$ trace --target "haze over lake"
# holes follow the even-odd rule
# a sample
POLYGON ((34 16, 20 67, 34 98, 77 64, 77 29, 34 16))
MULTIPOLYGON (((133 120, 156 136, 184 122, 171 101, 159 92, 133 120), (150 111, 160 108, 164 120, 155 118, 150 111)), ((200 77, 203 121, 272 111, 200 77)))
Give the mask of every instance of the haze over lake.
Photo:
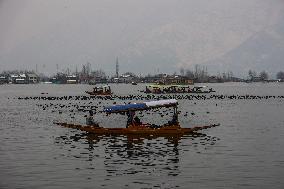
POLYGON ((0 71, 16 69, 27 70, 36 70, 36 64, 39 72, 47 74, 55 73, 59 64, 59 71, 66 71, 68 67, 73 71, 87 62, 91 63, 93 69, 103 69, 110 75, 115 73, 115 60, 119 56, 121 73, 131 71, 137 74, 158 73, 168 73, 179 72, 181 67, 192 69, 195 64, 207 66, 209 71, 213 73, 228 71, 233 71, 235 75, 245 77, 249 69, 260 71, 265 70, 273 75, 280 70, 284 70, 283 58, 284 60, 284 2, 280 0, 252 0, 248 1, 228 0, 159 0, 151 1, 147 0, 133 1, 126 0, 114 1, 106 1, 92 0, 78 1, 74 0, 62 1, 53 0, 45 1, 32 0, 24 1, 7 0, 0 2, 0 71))

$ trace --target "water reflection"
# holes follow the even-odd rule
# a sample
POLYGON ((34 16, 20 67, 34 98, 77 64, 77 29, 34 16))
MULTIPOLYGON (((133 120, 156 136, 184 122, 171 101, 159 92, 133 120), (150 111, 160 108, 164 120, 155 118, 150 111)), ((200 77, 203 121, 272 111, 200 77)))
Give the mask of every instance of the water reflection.
MULTIPOLYGON (((132 175, 133 176, 141 178, 147 177, 149 179, 152 177, 172 177, 181 176, 183 172, 183 166, 188 159, 188 153, 200 153, 200 151, 210 148, 210 146, 214 145, 218 138, 199 133, 195 133, 190 135, 176 136, 171 136, 167 135, 161 136, 142 136, 132 135, 124 136, 122 135, 112 136, 89 134, 83 134, 75 130, 68 136, 61 136, 56 138, 56 143, 60 143, 63 148, 62 154, 65 154, 66 158, 75 160, 76 162, 83 159, 84 165, 75 169, 78 171, 87 170, 90 175, 101 175, 102 178, 105 178, 103 182, 105 184, 116 178, 124 178, 132 175), (67 147, 68 151, 63 152, 67 147)), ((143 179, 138 181, 136 180, 131 183, 135 186, 152 186, 151 182, 144 182, 143 179)), ((160 183, 156 183, 161 187, 160 183)))
POLYGON ((87 135, 87 139, 89 144, 89 150, 95 150, 94 144, 98 143, 101 140, 107 140, 107 144, 105 146, 105 152, 106 156, 104 162, 104 163, 108 176, 113 175, 133 174, 144 173, 151 174, 156 171, 157 171, 157 167, 167 171, 168 175, 177 176, 179 173, 179 154, 178 143, 181 137, 173 137, 167 136, 163 137, 147 136, 136 136, 132 135, 124 136, 110 136, 101 138, 100 136, 92 135, 87 135))
POLYGON ((177 176, 181 173, 180 168, 180 162, 181 154, 187 150, 196 148, 198 143, 201 149, 205 145, 213 145, 216 139, 201 133, 195 133, 190 135, 176 136, 171 136, 167 135, 161 136, 140 136, 135 135, 121 136, 122 135, 114 136, 106 136, 91 134, 76 134, 68 137, 64 136, 59 137, 59 140, 65 140, 64 144, 71 144, 70 148, 76 148, 76 143, 80 142, 80 144, 89 145, 85 148, 88 151, 84 153, 80 153, 81 156, 75 155, 76 158, 84 158, 90 162, 90 169, 94 169, 94 163, 97 163, 99 158, 103 164, 103 168, 106 173, 106 176, 118 176, 138 174, 139 175, 160 175, 177 176))

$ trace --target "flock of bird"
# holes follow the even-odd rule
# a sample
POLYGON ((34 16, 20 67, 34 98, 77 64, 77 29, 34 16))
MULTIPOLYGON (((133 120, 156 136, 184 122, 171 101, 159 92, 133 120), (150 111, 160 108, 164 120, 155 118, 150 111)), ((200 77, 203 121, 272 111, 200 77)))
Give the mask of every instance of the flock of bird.
POLYGON ((256 95, 229 95, 216 94, 212 95, 129 95, 121 96, 117 95, 105 96, 34 96, 18 97, 19 100, 45 100, 49 101, 58 100, 77 100, 81 101, 88 100, 92 100, 96 99, 101 100, 137 100, 135 101, 142 100, 160 100, 167 99, 188 100, 245 100, 274 99, 284 99, 284 96, 280 96, 268 95, 264 96, 256 95))
MULTIPOLYGON (((95 114, 101 113, 105 113, 103 110, 104 106, 101 101, 93 101, 85 103, 83 102, 77 102, 76 100, 76 103, 68 102, 70 103, 64 104, 59 102, 55 103, 51 103, 39 104, 36 105, 44 111, 49 111, 52 113, 56 113, 60 114, 65 113, 69 113, 70 118, 74 118, 76 114, 80 112, 83 113, 87 113, 85 116, 86 117, 88 113, 91 109, 95 114)), ((138 112, 139 117, 144 117, 144 115, 157 114, 161 117, 173 115, 173 110, 168 111, 162 108, 158 108, 158 109, 151 110, 139 111, 138 112)), ((187 111, 183 112, 179 111, 178 113, 181 115, 185 116, 185 117, 189 115, 196 115, 194 114, 196 113, 187 111)), ((117 102, 113 102, 114 105, 117 102)), ((211 113, 207 111, 206 113, 211 113)), ((108 116, 108 114, 105 115, 108 116)))
MULTIPOLYGON (((239 99, 240 100, 268 99, 283 99, 284 96, 267 96, 245 95, 187 95, 151 95, 134 95, 120 96, 116 95, 110 96, 33 96, 17 97, 18 100, 34 100, 38 102, 37 106, 44 111, 48 111, 52 113, 62 114, 71 116, 69 117, 74 119, 76 115, 81 115, 77 113, 82 113, 86 117, 91 109, 95 114, 104 113, 103 107, 118 104, 126 104, 130 103, 134 101, 142 101, 170 99, 187 100, 194 100, 193 104, 196 104, 196 100, 229 100, 227 99, 235 100, 239 99)), ((168 116, 172 115, 173 111, 166 110, 160 109, 155 109, 155 110, 139 112, 138 113, 140 117, 144 117, 144 115, 157 114, 161 117, 168 116)), ((196 113, 192 111, 185 111, 183 112, 179 111, 180 116, 194 116, 196 113)), ((205 112, 208 114, 211 112, 207 111, 205 112)), ((41 93, 44 94, 49 95, 46 93, 41 93)), ((218 104, 215 105, 218 106, 218 104)), ((108 116, 108 114, 105 115, 108 116)))

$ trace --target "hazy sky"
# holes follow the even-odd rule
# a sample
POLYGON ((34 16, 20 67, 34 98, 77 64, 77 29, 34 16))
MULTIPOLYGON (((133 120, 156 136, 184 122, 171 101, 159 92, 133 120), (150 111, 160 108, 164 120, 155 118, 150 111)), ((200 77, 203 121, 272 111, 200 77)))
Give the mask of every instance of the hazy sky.
POLYGON ((268 71, 273 73, 280 69, 284 69, 284 59, 281 64, 281 59, 284 55, 284 0, 79 0, 0 0, 0 71, 11 69, 36 69, 37 64, 38 71, 48 74, 56 72, 56 64, 60 65, 58 70, 64 70, 68 67, 72 70, 81 69, 82 64, 91 63, 92 69, 103 69, 109 74, 115 73, 115 59, 119 57, 120 72, 132 71, 137 74, 164 72, 171 73, 175 71, 179 72, 180 67, 191 68, 196 64, 205 65, 214 72, 230 70, 238 72, 245 72, 249 69, 262 70, 263 65, 273 63, 273 68, 267 66, 268 71), (262 44, 258 51, 258 43, 262 44))

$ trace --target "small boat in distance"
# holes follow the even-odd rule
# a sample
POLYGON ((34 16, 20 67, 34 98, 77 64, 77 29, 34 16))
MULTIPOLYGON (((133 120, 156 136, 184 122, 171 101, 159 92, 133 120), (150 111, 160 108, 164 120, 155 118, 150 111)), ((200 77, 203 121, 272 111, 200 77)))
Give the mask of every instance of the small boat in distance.
POLYGON ((93 91, 85 91, 87 94, 92 95, 112 95, 111 89, 110 86, 106 85, 105 86, 95 87, 94 86, 93 91))
POLYGON ((100 135, 136 135, 143 136, 141 135, 165 136, 163 135, 177 136, 193 133, 196 131, 213 127, 218 126, 218 124, 211 125, 198 127, 186 128, 181 128, 178 119, 178 113, 177 108, 178 102, 174 99, 165 100, 153 101, 141 103, 136 103, 120 105, 116 105, 105 107, 104 110, 107 114, 117 113, 120 114, 127 115, 127 122, 125 128, 108 128, 102 127, 97 124, 91 125, 80 125, 65 123, 54 123, 66 127, 76 129, 90 133, 100 135), (142 123, 138 117, 134 115, 136 111, 142 111, 146 110, 146 111, 159 108, 163 107, 168 108, 173 108, 173 113, 172 120, 168 121, 165 125, 158 125, 146 123, 142 123))

